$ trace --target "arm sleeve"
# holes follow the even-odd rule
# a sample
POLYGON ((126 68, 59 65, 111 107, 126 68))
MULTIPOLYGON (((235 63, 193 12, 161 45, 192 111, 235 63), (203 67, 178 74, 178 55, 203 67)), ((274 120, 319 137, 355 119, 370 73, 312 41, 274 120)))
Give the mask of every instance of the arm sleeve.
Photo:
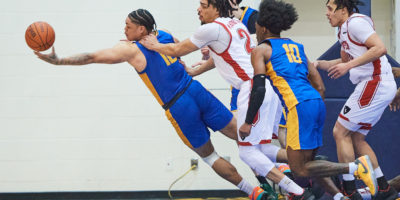
POLYGON ((199 48, 201 48, 209 44, 210 42, 219 40, 218 39, 219 31, 219 25, 215 23, 207 23, 209 24, 205 24, 199 27, 194 34, 190 37, 190 41, 199 48))
POLYGON ((264 100, 266 88, 265 90, 265 83, 266 75, 264 74, 258 74, 254 76, 253 81, 253 86, 251 91, 249 105, 246 116, 245 122, 248 124, 252 124, 256 115, 264 100))
POLYGON ((357 17, 355 18, 350 20, 348 26, 348 31, 352 39, 353 39, 357 42, 364 44, 369 37, 375 32, 372 21, 373 20, 369 21, 368 18, 362 17, 357 17))

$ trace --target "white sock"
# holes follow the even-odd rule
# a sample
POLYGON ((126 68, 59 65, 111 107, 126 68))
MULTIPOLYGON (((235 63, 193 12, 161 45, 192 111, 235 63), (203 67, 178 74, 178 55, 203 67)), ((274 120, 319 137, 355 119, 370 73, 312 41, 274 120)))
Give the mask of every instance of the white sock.
POLYGON ((380 167, 379 167, 375 169, 374 170, 376 178, 380 178, 380 177, 384 176, 384 175, 380 167))
POLYGON ((304 189, 299 186, 293 181, 286 176, 281 180, 278 185, 285 190, 290 193, 292 193, 296 195, 300 195, 303 194, 304 190, 304 189))
POLYGON ((349 174, 354 174, 354 172, 358 169, 358 165, 353 162, 350 162, 349 165, 349 174))
POLYGON ((249 196, 252 192, 254 187, 244 179, 242 179, 242 180, 237 186, 240 190, 248 194, 249 196))
POLYGON ((339 192, 338 194, 337 192, 336 196, 335 194, 333 198, 335 200, 340 200, 342 196, 343 198, 344 195, 343 194, 339 192))
POLYGON ((342 176, 344 181, 350 181, 355 180, 355 178, 353 174, 343 174, 342 176))

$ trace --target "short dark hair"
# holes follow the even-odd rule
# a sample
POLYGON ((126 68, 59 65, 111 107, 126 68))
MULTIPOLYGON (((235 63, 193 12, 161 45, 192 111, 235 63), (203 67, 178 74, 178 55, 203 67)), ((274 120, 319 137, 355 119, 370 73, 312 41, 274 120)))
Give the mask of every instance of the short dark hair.
POLYGON ((233 9, 228 0, 208 0, 208 5, 211 5, 216 8, 219 13, 219 17, 232 17, 232 13, 233 9))
POLYGON ((148 11, 144 9, 137 9, 139 10, 132 11, 128 16, 130 20, 134 23, 141 25, 143 25, 149 33, 153 31, 156 31, 157 29, 156 23, 151 13, 148 11))
POLYGON ((282 1, 270 0, 263 0, 260 5, 259 10, 258 18, 257 19, 257 23, 261 26, 266 28, 272 33, 277 35, 281 33, 282 31, 290 29, 293 23, 298 20, 298 15, 295 9, 292 4, 286 3, 282 1))
MULTIPOLYGON (((337 7, 335 10, 335 11, 339 9, 346 8, 349 14, 354 13, 354 12, 359 13, 358 5, 364 5, 364 3, 359 0, 333 0, 333 3, 338 6, 337 7)), ((326 4, 328 4, 330 0, 327 0, 326 4)))
POLYGON ((236 0, 236 4, 239 5, 242 1, 243 0, 236 0))

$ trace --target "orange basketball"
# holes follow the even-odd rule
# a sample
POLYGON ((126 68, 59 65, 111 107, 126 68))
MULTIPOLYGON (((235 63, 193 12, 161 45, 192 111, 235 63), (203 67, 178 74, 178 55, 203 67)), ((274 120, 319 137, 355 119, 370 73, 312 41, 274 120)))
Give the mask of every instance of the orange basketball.
POLYGON ((28 46, 32 49, 36 51, 43 51, 49 49, 53 44, 55 40, 55 33, 53 29, 48 23, 39 21, 31 24, 27 29, 25 33, 25 39, 28 46))

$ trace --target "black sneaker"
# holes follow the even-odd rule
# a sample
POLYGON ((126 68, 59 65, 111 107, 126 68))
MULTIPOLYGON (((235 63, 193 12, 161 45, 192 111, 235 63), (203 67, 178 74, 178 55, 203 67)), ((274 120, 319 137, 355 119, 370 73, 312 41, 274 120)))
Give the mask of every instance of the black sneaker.
POLYGON ((374 200, 395 200, 397 198, 398 194, 398 192, 393 188, 389 186, 388 187, 386 190, 382 190, 378 189, 378 192, 375 197, 371 198, 374 200))
POLYGON ((343 181, 343 188, 342 190, 344 195, 348 197, 352 200, 363 200, 363 199, 360 193, 359 194, 356 188, 355 180, 351 180, 353 181, 343 181))
POLYGON ((309 189, 305 189, 302 195, 296 195, 292 194, 289 198, 289 200, 313 200, 317 199, 315 197, 309 189))

